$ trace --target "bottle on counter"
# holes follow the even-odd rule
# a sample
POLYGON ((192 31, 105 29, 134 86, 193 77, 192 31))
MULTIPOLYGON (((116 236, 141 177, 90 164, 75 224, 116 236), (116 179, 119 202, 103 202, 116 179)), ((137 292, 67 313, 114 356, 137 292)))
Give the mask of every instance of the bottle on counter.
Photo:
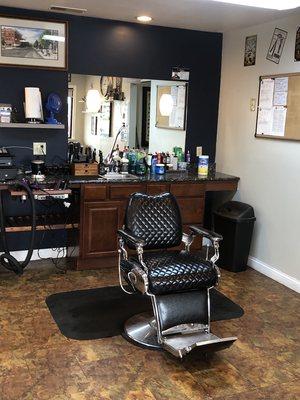
POLYGON ((173 166, 173 170, 176 171, 177 171, 178 167, 178 158, 177 156, 173 154, 171 158, 171 162, 173 166))
POLYGON ((151 168, 152 160, 152 154, 150 153, 148 153, 146 158, 147 160, 147 165, 149 169, 151 168))
POLYGON ((186 164, 190 164, 191 160, 191 157, 189 149, 186 154, 186 159, 184 160, 188 163, 186 164))
POLYGON ((159 151, 157 154, 157 163, 160 164, 162 163, 162 155, 159 151))
POLYGON ((136 160, 136 154, 134 150, 132 149, 131 149, 128 154, 129 166, 129 173, 131 174, 135 174, 136 160))
POLYGON ((96 156, 97 152, 96 154, 96 148, 94 148, 92 155, 92 161, 95 162, 96 162, 96 156))
POLYGON ((171 158, 169 152, 167 152, 166 155, 166 163, 169 164, 171 163, 171 158))
POLYGON ((152 154, 151 167, 151 173, 154 174, 156 173, 156 168, 155 168, 158 162, 157 160, 157 156, 155 153, 153 156, 152 154))
POLYGON ((123 158, 121 160, 121 174, 128 174, 129 170, 129 162, 128 158, 125 157, 123 153, 123 158))

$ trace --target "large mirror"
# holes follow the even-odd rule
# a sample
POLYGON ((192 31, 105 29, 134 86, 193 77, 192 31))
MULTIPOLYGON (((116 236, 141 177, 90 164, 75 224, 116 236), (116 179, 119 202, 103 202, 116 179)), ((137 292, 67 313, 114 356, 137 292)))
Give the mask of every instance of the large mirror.
POLYGON ((187 86, 186 82, 112 77, 71 74, 69 78, 68 91, 68 136, 70 141, 80 142, 83 147, 89 147, 97 151, 101 150, 104 156, 109 154, 114 143, 119 146, 120 150, 127 146, 131 148, 145 148, 149 153, 160 152, 172 152, 174 147, 181 147, 184 151, 186 135, 187 101, 187 86))

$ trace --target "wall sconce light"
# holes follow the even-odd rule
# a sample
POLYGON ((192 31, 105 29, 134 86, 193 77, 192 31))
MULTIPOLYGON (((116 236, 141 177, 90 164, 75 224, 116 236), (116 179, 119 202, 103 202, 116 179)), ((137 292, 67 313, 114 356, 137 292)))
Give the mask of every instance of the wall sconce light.
POLYGON ((86 97, 86 102, 87 112, 93 112, 95 113, 99 111, 101 104, 101 97, 99 91, 96 89, 91 88, 91 89, 88 90, 86 97))
POLYGON ((172 98, 171 94, 165 94, 167 93, 163 94, 162 95, 159 102, 159 106, 160 114, 163 116, 170 116, 172 112, 174 104, 173 98, 172 98))

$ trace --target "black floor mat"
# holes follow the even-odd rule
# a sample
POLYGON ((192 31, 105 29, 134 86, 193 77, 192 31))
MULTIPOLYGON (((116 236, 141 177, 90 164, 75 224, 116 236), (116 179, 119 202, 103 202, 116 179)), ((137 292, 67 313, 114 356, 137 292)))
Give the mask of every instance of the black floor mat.
MULTIPOLYGON (((149 297, 137 293, 133 295, 126 295, 118 286, 93 289, 58 293, 51 295, 46 299, 46 303, 50 311, 62 334, 68 338, 80 340, 98 339, 122 334, 124 322, 130 317, 136 314, 147 311, 152 310, 151 303, 149 297)), ((241 307, 213 288, 211 291, 211 320, 214 321, 238 318, 242 316, 244 312, 241 307)))

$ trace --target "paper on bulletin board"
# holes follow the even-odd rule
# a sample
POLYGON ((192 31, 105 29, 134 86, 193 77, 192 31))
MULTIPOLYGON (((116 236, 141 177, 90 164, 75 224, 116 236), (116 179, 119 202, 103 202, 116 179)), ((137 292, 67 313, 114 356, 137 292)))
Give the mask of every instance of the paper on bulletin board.
POLYGON ((273 108, 269 108, 271 109, 259 109, 257 123, 257 132, 256 130, 257 135, 270 135, 272 134, 273 120, 273 108))
POLYGON ((185 109, 185 103, 186 89, 184 85, 181 85, 177 86, 172 86, 171 89, 171 95, 173 99, 173 107, 169 120, 170 127, 183 129, 184 125, 185 109))
POLYGON ((275 79, 275 84, 274 82, 275 88, 275 93, 276 91, 281 92, 287 92, 288 90, 288 82, 289 78, 287 77, 278 77, 276 78, 275 79))
POLYGON ((287 77, 277 77, 276 79, 275 77, 274 90, 274 98, 273 105, 276 106, 285 106, 287 105, 288 91, 288 82, 289 78, 287 77))
POLYGON ((286 118, 287 111, 286 107, 274 107, 273 113, 272 130, 272 135, 279 136, 284 136, 285 132, 286 118))
POLYGON ((288 92, 276 92, 275 90, 274 95, 274 103, 273 101, 274 106, 286 106, 287 104, 287 98, 288 92))
POLYGON ((262 79, 260 88, 259 107, 263 109, 271 109, 273 106, 274 88, 275 84, 274 79, 268 78, 264 79, 262 79))

